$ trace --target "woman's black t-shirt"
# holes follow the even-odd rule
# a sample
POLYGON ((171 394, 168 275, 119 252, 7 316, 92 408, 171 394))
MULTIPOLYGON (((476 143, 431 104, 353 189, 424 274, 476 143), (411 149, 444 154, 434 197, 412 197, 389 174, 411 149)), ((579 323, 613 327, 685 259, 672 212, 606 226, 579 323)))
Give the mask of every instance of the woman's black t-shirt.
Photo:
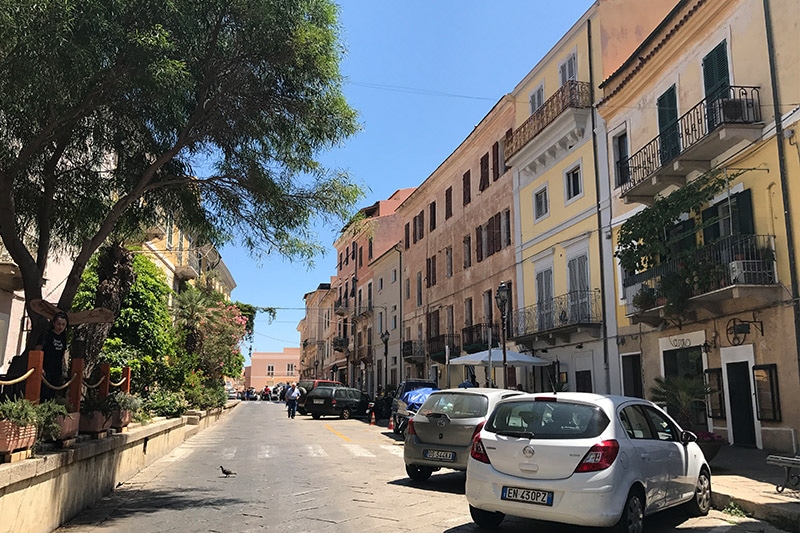
POLYGON ((56 334, 51 330, 44 333, 40 338, 38 344, 42 346, 44 357, 43 365, 45 374, 48 381, 54 385, 61 385, 63 380, 63 362, 67 344, 67 338, 66 331, 60 334, 56 334))

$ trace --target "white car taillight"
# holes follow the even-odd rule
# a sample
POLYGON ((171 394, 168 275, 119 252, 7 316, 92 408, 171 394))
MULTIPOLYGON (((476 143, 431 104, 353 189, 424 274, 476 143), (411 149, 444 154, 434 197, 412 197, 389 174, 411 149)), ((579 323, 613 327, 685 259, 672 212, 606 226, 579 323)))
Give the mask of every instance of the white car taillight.
POLYGON ((470 456, 474 459, 486 464, 491 464, 488 456, 479 434, 476 434, 473 439, 472 444, 470 450, 470 456))
POLYGON ((604 470, 612 465, 618 454, 619 450, 619 442, 613 439, 604 441, 594 445, 587 453, 576 468, 574 473, 587 472, 592 472, 604 470))

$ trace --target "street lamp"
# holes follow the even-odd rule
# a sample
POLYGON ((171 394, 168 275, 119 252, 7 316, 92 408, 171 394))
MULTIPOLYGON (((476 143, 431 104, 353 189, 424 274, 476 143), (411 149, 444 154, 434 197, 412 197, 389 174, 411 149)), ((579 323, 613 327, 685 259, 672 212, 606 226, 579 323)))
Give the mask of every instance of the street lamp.
POLYGON ((506 329, 507 309, 510 293, 510 288, 505 282, 501 282, 496 291, 495 300, 501 314, 501 340, 503 363, 504 387, 508 389, 507 353, 506 352, 506 329))
POLYGON ((386 330, 380 334, 380 338, 384 345, 384 357, 385 361, 384 368, 384 381, 383 386, 385 391, 388 384, 388 342, 390 337, 390 333, 386 330))

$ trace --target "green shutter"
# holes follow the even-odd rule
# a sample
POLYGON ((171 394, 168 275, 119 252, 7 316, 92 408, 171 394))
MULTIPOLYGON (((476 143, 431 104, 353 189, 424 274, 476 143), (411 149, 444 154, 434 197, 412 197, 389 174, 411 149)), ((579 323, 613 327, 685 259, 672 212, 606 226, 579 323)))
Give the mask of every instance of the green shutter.
POLYGON ((721 92, 727 90, 729 86, 729 78, 726 40, 720 43, 702 60, 705 92, 708 98, 715 99, 722 97, 721 92))
POLYGON ((732 215, 733 224, 737 224, 734 228, 735 233, 741 235, 751 235, 755 234, 751 194, 751 189, 746 189, 732 198, 733 202, 733 207, 734 212, 732 215))
POLYGON ((719 217, 718 206, 715 205, 702 211, 703 232, 704 242, 707 245, 712 243, 720 237, 720 230, 718 218, 719 217))
POLYGON ((674 84, 657 99, 657 107, 660 143, 661 164, 664 165, 680 153, 680 145, 676 91, 674 84))

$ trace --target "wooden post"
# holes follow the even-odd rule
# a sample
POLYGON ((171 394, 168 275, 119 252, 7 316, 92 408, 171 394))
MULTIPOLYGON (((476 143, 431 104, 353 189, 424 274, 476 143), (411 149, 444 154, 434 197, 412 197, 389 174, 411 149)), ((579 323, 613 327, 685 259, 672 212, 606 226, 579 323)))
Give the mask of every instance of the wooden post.
POLYGON ((125 393, 130 393, 131 383, 131 368, 128 366, 122 368, 122 378, 124 381, 120 388, 121 391, 125 393))
POLYGON ((80 410, 81 397, 85 364, 83 358, 72 358, 71 365, 70 377, 76 376, 70 385, 68 392, 68 399, 72 409, 72 412, 79 412, 80 410))
POLYGON ((35 404, 39 403, 42 384, 43 366, 43 361, 44 353, 40 350, 30 350, 28 353, 28 363, 26 370, 33 368, 34 372, 25 380, 25 399, 27 399, 35 404))
POLYGON ((102 382, 99 387, 99 398, 105 398, 109 395, 110 381, 110 363, 100 363, 100 371, 102 382))

